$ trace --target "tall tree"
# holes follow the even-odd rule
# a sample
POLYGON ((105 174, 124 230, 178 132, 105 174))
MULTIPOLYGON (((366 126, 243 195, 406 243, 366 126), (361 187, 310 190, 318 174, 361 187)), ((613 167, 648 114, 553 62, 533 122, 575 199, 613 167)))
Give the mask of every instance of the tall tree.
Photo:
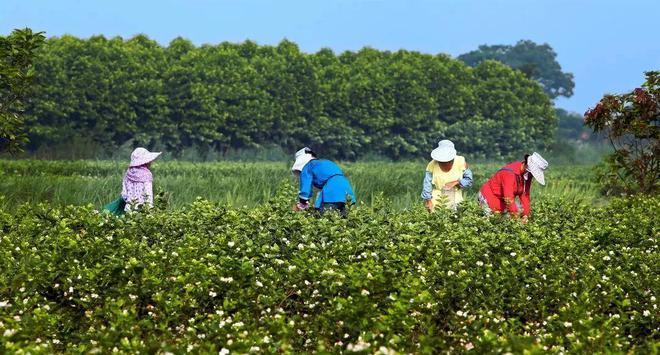
POLYGON ((24 125, 25 120, 23 114, 25 101, 29 99, 31 88, 35 75, 33 64, 37 50, 43 43, 45 39, 42 32, 35 33, 30 28, 14 30, 8 37, 0 36, 0 152, 5 151, 13 153, 21 150, 23 145, 28 141, 24 125))
POLYGON ((486 60, 495 60, 503 63, 513 68, 521 71, 529 77, 538 81, 543 87, 545 92, 553 99, 559 96, 569 97, 573 95, 574 83, 572 73, 563 72, 561 67, 556 58, 556 54, 550 45, 546 44, 539 45, 532 41, 528 40, 521 40, 513 46, 509 45, 481 45, 478 49, 459 56, 458 59, 473 67, 486 60))

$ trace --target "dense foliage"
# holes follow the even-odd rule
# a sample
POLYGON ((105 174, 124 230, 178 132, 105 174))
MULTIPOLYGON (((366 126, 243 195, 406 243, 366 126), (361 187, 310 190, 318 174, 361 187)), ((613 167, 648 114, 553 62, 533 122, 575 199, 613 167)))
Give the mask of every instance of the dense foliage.
POLYGON ((602 132, 607 136, 615 151, 607 158, 607 167, 603 176, 607 192, 639 193, 654 194, 660 192, 660 72, 656 71, 646 72, 646 80, 642 87, 636 89, 629 93, 618 95, 606 95, 596 106, 585 113, 585 124, 594 129, 595 132, 602 132))
POLYGON ((109 147, 128 141, 177 153, 188 147, 211 150, 245 149, 274 144, 291 151, 303 145, 311 145, 324 155, 339 159, 355 159, 370 153, 394 158, 426 156, 440 138, 450 138, 465 152, 474 156, 496 158, 546 146, 553 140, 556 121, 551 102, 535 81, 501 63, 487 61, 472 68, 445 55, 430 55, 403 50, 392 52, 365 48, 357 52, 333 53, 329 48, 310 54, 301 52, 295 43, 284 40, 276 46, 258 45, 249 41, 239 44, 225 43, 197 47, 181 37, 163 47, 143 35, 126 40, 96 36, 86 40, 65 36, 48 40, 37 63, 39 89, 29 108, 31 133, 35 145, 51 145, 82 136, 109 147))
POLYGON ((457 58, 472 66, 475 66, 487 60, 495 60, 501 62, 525 73, 527 76, 536 80, 542 85, 546 93, 553 99, 559 96, 570 97, 573 95, 573 90, 575 85, 572 73, 565 73, 556 59, 556 54, 550 45, 546 44, 539 45, 532 41, 528 40, 522 40, 513 45, 481 45, 478 49, 462 55, 457 58))
POLYGON ((14 30, 9 36, 0 36, 0 152, 6 151, 13 153, 21 150, 23 145, 27 142, 27 135, 25 131, 23 112, 25 103, 28 98, 35 74, 33 64, 36 50, 43 44, 45 37, 40 33, 35 33, 26 28, 14 30))
MULTIPOLYGON (((101 206, 116 198, 121 190, 121 181, 126 168, 126 162, 108 161, 44 161, 30 160, 10 161, 0 160, 0 195, 5 194, 5 199, 0 201, 0 207, 10 208, 27 202, 34 204, 49 200, 53 206, 93 204, 101 206)), ((237 162, 195 163, 159 160, 151 167, 154 174, 154 186, 159 190, 166 191, 170 207, 176 209, 187 206, 199 196, 211 201, 225 203, 235 206, 253 206, 270 200, 283 181, 292 181, 293 177, 290 171, 291 162, 259 162, 247 163, 237 162)), ((427 161, 386 163, 382 162, 339 163, 355 189, 359 203, 370 204, 380 195, 386 197, 394 208, 401 209, 421 205, 422 182, 427 161)), ((590 166, 556 165, 551 159, 551 166, 546 173, 547 187, 536 185, 531 190, 533 199, 552 196, 591 202, 600 197, 599 187, 595 180, 590 166)), ((474 199, 479 188, 504 162, 497 164, 477 164, 468 159, 475 178, 474 187, 466 191, 466 198, 474 199)))
POLYGON ((3 352, 112 352, 142 353, 195 351, 213 353, 346 351, 434 353, 448 351, 515 352, 526 350, 588 353, 657 351, 660 341, 657 293, 660 288, 658 237, 660 198, 621 199, 602 209, 556 201, 536 203, 534 218, 526 225, 506 219, 484 217, 471 202, 458 215, 438 213, 431 215, 419 208, 402 213, 380 205, 352 210, 347 219, 290 212, 290 189, 268 204, 252 209, 232 209, 200 200, 177 212, 152 211, 115 218, 86 207, 53 208, 47 204, 0 211, 0 346, 3 352))

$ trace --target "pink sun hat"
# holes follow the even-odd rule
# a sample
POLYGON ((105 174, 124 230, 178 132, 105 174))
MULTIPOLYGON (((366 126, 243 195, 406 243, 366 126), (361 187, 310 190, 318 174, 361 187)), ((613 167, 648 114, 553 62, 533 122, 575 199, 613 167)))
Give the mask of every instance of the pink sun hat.
POLYGON ((153 161, 158 158, 159 155, 161 155, 161 152, 149 152, 146 148, 139 147, 134 150, 131 155, 131 161, 129 167, 135 167, 144 165, 153 161))

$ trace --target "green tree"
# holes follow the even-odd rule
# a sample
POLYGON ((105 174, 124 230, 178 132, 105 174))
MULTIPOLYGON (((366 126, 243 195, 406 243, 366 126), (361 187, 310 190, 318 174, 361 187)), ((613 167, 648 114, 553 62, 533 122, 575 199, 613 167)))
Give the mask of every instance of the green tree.
POLYGON ((482 45, 476 50, 461 55, 457 58, 471 66, 475 66, 486 60, 496 60, 523 72, 529 77, 538 81, 543 87, 546 93, 553 99, 559 96, 569 97, 573 95, 573 90, 575 85, 573 79, 573 74, 564 72, 556 59, 556 54, 550 45, 546 44, 539 45, 532 41, 528 40, 521 40, 513 46, 509 45, 482 45))
POLYGON ((614 151, 606 161, 606 169, 604 175, 606 192, 643 193, 652 194, 657 193, 660 187, 660 124, 660 72, 656 71, 646 72, 646 80, 642 87, 634 89, 632 92, 620 95, 605 95, 596 106, 585 113, 585 124, 592 128, 595 132, 603 132, 610 141, 614 151))
POLYGON ((35 77, 34 62, 37 49, 42 45, 45 39, 42 32, 35 33, 30 29, 15 29, 8 37, 0 36, 0 152, 6 151, 13 153, 20 151, 22 147, 28 140, 24 125, 25 120, 23 114, 25 102, 30 98, 32 85, 35 77))
POLYGON ((185 39, 176 38, 166 48, 141 35, 127 40, 118 37, 110 39, 99 36, 84 40, 69 36, 49 39, 40 53, 36 66, 39 77, 35 99, 28 103, 30 135, 35 143, 50 145, 81 135, 108 149, 127 143, 161 147, 176 154, 192 147, 202 152, 257 148, 276 145, 289 152, 308 144, 324 156, 342 159, 357 159, 367 154, 383 155, 395 159, 426 156, 440 138, 455 139, 465 154, 488 158, 520 154, 521 149, 547 146, 546 139, 556 125, 549 98, 535 81, 501 63, 487 61, 472 68, 445 55, 434 56, 406 50, 394 52, 365 48, 359 51, 336 54, 327 48, 312 54, 302 53, 295 43, 285 40, 274 46, 260 46, 253 42, 195 46, 185 39))

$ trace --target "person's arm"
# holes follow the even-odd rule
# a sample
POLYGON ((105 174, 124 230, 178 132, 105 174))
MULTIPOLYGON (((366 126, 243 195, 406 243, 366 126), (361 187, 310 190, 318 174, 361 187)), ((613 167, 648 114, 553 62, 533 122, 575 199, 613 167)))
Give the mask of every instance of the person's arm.
POLYGON ((522 215, 525 217, 529 216, 531 212, 530 193, 531 183, 532 181, 530 176, 530 179, 524 182, 526 186, 525 185, 525 190, 521 196, 520 197, 520 201, 522 205, 523 209, 522 215))
POLYGON ((501 177, 503 192, 503 200, 507 210, 511 215, 518 215, 518 208, 515 202, 515 196, 516 178, 513 173, 502 173, 501 177))
POLYGON ((471 187, 473 184, 473 175, 472 171, 468 168, 466 163, 466 169, 464 170, 462 178, 459 180, 459 184, 460 188, 465 189, 471 187))
POLYGON ((309 162, 303 169, 300 174, 300 182, 299 199, 301 204, 307 204, 311 198, 313 193, 313 175, 312 173, 309 162))
POLYGON ((423 182, 423 187, 421 195, 422 200, 431 200, 432 198, 432 173, 426 170, 423 182))
POLYGON ((150 181, 144 183, 144 201, 149 204, 149 206, 153 207, 153 183, 150 181))

